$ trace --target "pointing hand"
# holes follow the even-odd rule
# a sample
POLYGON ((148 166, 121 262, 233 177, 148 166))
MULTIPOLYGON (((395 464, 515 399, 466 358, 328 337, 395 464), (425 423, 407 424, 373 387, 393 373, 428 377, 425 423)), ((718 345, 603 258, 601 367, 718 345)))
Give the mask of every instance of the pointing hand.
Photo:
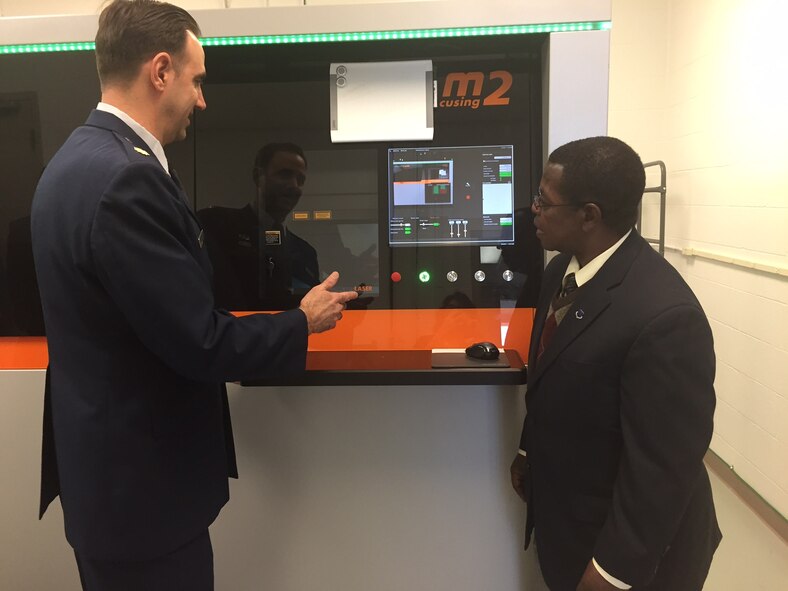
POLYGON ((342 312, 345 308, 346 303, 358 297, 358 293, 354 291, 338 292, 331 291, 339 279, 339 273, 335 271, 328 276, 324 282, 311 289, 302 299, 299 307, 307 317, 309 334, 323 332, 334 328, 338 320, 342 319, 342 312))

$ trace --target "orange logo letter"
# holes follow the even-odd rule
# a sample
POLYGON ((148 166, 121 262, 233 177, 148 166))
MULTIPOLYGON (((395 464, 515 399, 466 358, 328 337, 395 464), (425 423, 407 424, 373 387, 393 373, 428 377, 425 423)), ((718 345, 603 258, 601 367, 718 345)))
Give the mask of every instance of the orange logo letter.
POLYGON ((443 97, 451 96, 454 83, 457 82, 457 96, 466 96, 468 91, 469 84, 473 81, 473 87, 472 96, 481 96, 484 79, 484 74, 481 72, 470 72, 468 73, 451 73, 446 78, 443 93, 443 97))
POLYGON ((501 79, 501 85, 494 91, 484 99, 483 106, 497 106, 508 105, 510 100, 508 97, 504 97, 504 94, 511 88, 513 80, 510 72, 501 70, 491 72, 489 76, 490 80, 501 79))

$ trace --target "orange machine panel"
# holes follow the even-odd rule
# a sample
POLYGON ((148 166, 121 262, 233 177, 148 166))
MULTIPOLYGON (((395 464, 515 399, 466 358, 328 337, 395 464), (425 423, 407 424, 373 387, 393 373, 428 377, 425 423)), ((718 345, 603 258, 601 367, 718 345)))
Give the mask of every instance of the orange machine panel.
MULTIPOLYGON (((334 330, 309 336, 309 351, 391 351, 426 350, 438 348, 463 348, 476 341, 490 341, 505 348, 517 350, 524 359, 527 354, 533 319, 533 309, 528 308, 512 309, 442 309, 420 310, 351 310, 344 312, 343 317, 334 330)), ((42 337, 1 337, 0 342, 0 369, 44 369, 48 362, 46 339, 42 337)), ((240 317, 252 312, 237 312, 240 317)))
POLYGON ((0 369, 41 369, 46 368, 48 361, 48 355, 45 337, 0 337, 0 369))

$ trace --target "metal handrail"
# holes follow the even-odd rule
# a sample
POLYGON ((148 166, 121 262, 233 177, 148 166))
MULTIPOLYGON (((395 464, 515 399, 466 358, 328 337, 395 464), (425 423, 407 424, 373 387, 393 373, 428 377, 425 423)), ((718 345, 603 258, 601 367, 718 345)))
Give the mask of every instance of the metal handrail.
MULTIPOLYGON (((644 237, 650 244, 657 244, 660 255, 664 256, 665 244, 665 225, 666 203, 666 167, 663 161, 653 161, 644 163, 644 169, 654 166, 659 166, 660 170, 660 186, 644 187, 644 194, 649 193, 660 193, 659 233, 659 237, 657 239, 644 237)), ((638 212, 638 220, 636 226, 639 233, 641 232, 642 212, 642 202, 638 212)))

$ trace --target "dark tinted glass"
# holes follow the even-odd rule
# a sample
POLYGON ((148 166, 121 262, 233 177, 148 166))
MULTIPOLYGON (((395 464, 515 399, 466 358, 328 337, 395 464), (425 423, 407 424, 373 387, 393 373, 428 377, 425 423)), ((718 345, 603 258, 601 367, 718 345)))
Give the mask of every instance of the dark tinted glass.
MULTIPOLYGON (((208 110, 195 114, 186 141, 166 147, 168 158, 184 183, 205 226, 207 244, 215 265, 217 304, 228 309, 280 309, 295 306, 303 293, 333 270, 341 272, 341 287, 361 291, 356 307, 382 309, 531 306, 536 301, 543 257, 534 233, 528 202, 538 183, 541 166, 541 35, 512 37, 206 48, 207 82, 204 87, 208 110), (390 246, 389 151, 393 148, 512 145, 514 244, 500 248, 469 245, 390 246), (434 139, 430 142, 383 142, 331 144, 329 63, 432 59, 435 81, 434 139), (288 172, 254 169, 259 148, 272 142, 296 144, 306 156, 305 180, 299 190, 275 188, 290 183, 288 172), (479 269, 486 274, 483 283, 473 279, 479 269), (425 271, 431 278, 426 283, 418 279, 425 271), (458 278, 453 283, 446 278, 452 270, 458 278)), ((74 128, 81 124, 101 97, 92 52, 0 56, 0 163, 3 181, 0 203, 0 335, 35 335, 44 334, 29 243, 29 211, 35 185, 42 168, 74 128)), ((476 198, 472 186, 464 196, 464 185, 453 192, 453 198, 476 198)))
POLYGON ((15 335, 34 336, 43 335, 43 323, 35 277, 30 240, 30 208, 35 187, 44 166, 76 126, 81 124, 100 96, 93 52, 71 52, 67 53, 32 54, 0 56, 0 185, 0 335, 15 335))

